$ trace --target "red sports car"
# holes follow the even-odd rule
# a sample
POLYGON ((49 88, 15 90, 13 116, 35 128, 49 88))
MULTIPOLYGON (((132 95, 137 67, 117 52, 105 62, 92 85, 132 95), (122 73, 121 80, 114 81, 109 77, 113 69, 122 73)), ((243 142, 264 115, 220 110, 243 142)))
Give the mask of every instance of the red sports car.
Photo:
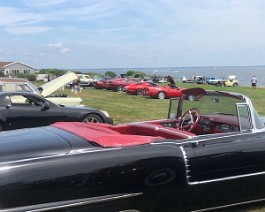
POLYGON ((138 96, 142 96, 144 92, 144 90, 150 87, 160 87, 159 85, 153 82, 152 82, 142 81, 144 82, 140 82, 134 83, 124 87, 124 90, 126 93, 138 95, 138 96))
POLYGON ((113 79, 109 77, 105 77, 103 78, 102 78, 96 82, 94 83, 94 87, 97 89, 103 89, 104 88, 103 85, 105 85, 108 80, 113 79))
POLYGON ((144 90, 145 95, 148 95, 154 98, 162 99, 169 98, 178 97, 182 96, 182 90, 186 89, 187 88, 182 88, 172 84, 168 84, 170 85, 155 87, 149 87, 144 90))
POLYGON ((108 83, 108 89, 115 91, 122 92, 124 91, 124 87, 126 86, 140 81, 142 79, 138 79, 122 78, 115 78, 117 79, 109 80, 108 83))

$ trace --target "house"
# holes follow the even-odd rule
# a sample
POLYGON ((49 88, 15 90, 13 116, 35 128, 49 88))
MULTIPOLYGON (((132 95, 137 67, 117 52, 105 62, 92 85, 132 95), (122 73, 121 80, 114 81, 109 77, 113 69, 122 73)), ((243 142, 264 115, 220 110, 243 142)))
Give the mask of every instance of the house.
POLYGON ((17 61, 18 62, 0 62, 0 76, 5 76, 11 74, 9 75, 26 74, 34 74, 36 70, 35 68, 29 65, 25 64, 22 63, 17 61))

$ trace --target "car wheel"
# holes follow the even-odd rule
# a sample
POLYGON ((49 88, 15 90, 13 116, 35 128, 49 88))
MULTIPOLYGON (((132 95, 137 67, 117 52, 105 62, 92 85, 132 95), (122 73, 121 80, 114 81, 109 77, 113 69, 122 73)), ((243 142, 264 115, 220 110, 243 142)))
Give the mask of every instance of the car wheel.
POLYGON ((221 87, 222 85, 222 84, 219 80, 216 84, 217 87, 221 87))
POLYGON ((142 89, 138 89, 137 91, 136 89, 136 95, 139 96, 143 96, 143 90, 142 89))
POLYGON ((197 97, 193 95, 189 95, 188 98, 189 101, 193 101, 197 100, 197 97))
POLYGON ((165 99, 166 97, 166 93, 161 91, 162 92, 159 92, 157 96, 159 100, 160 99, 165 99))
POLYGON ((95 123, 102 123, 103 121, 101 117, 95 114, 88 114, 90 115, 86 115, 82 120, 82 122, 95 123))
POLYGON ((238 85, 239 84, 235 83, 234 82, 233 87, 237 87, 238 85))
POLYGON ((118 91, 116 92, 123 92, 123 88, 125 88, 121 85, 118 85, 116 90, 118 91))

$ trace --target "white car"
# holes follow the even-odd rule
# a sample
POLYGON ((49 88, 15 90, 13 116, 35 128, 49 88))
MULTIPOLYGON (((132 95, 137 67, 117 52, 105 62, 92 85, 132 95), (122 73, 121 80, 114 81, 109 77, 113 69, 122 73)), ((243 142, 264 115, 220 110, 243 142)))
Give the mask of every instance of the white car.
POLYGON ((226 81, 225 82, 225 86, 233 87, 237 87, 239 83, 237 79, 236 80, 236 76, 232 75, 228 76, 226 81))
POLYGON ((17 78, 9 78, 1 77, 0 80, 0 92, 30 92, 36 94, 38 94, 44 97, 50 101, 54 103, 62 105, 75 106, 80 106, 82 101, 82 99, 78 97, 56 96, 52 96, 51 94, 57 90, 64 86, 71 81, 75 80, 78 78, 76 74, 72 72, 67 72, 67 73, 51 81, 46 83, 38 88, 35 86, 29 81, 25 79, 17 78))
POLYGON ((187 77, 183 76, 181 79, 182 84, 183 83, 186 83, 187 79, 187 77))

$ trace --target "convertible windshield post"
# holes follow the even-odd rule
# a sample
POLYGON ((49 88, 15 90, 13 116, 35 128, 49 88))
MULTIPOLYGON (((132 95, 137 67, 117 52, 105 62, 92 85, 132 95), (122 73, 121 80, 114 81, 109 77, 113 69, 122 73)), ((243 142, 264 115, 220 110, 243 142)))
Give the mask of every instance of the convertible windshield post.
POLYGON ((178 115, 177 117, 178 114, 177 114, 179 110, 180 104, 180 98, 178 97, 176 98, 171 98, 170 101, 169 109, 168 114, 168 119, 177 119, 178 115))
POLYGON ((258 114, 254 108, 251 101, 248 97, 244 96, 246 97, 244 97, 246 102, 249 106, 249 109, 251 114, 251 118, 253 126, 253 129, 256 130, 263 130, 265 128, 265 124, 261 117, 258 114))
POLYGON ((249 107, 247 103, 237 103, 236 106, 237 106, 238 120, 241 133, 242 132, 250 131, 253 127, 251 116, 250 108, 249 107))

